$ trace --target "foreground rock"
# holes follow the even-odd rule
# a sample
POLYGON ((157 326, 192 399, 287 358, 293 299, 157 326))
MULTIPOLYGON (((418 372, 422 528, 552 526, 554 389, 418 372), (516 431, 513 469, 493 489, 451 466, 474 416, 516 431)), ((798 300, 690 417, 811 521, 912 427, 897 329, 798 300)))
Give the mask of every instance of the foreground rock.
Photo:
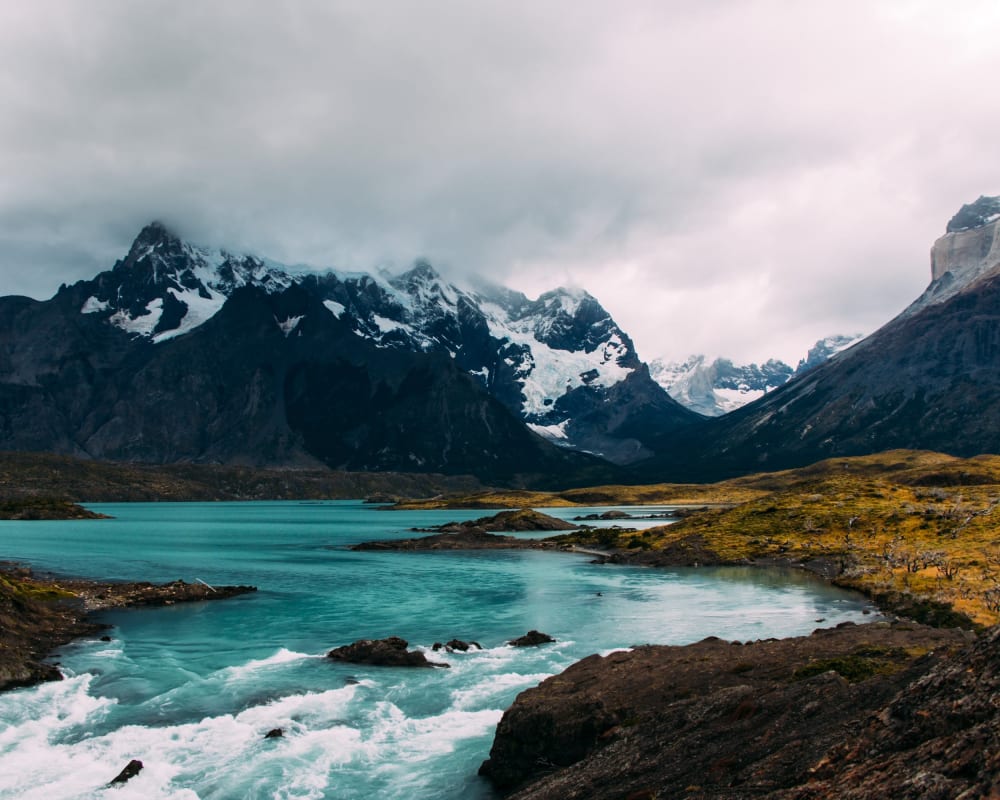
POLYGON ((347 662, 383 666, 410 667, 448 667, 448 665, 429 661, 421 651, 407 651, 408 641, 394 636, 378 640, 362 639, 351 644, 336 648, 328 652, 327 656, 332 659, 347 662))
POLYGON ((133 759, 126 765, 118 775, 109 782, 109 786, 119 786, 124 784, 139 774, 144 767, 143 762, 137 759, 133 759))
POLYGON ((813 636, 739 644, 711 638, 686 647, 646 646, 604 657, 592 656, 520 695, 501 720, 489 758, 480 769, 500 790, 517 790, 517 800, 596 799, 672 797, 701 798, 783 797, 796 798, 956 798, 965 788, 978 787, 969 797, 987 797, 997 778, 998 707, 994 700, 1000 669, 1000 639, 995 631, 967 651, 969 634, 908 624, 877 623, 818 631, 813 636), (934 794, 906 783, 921 773, 925 784, 947 789, 934 794))
POLYGON ((546 634, 533 629, 529 631, 524 635, 508 642, 511 646, 522 647, 537 646, 543 644, 555 642, 554 638, 546 634))
POLYGON ((58 669, 42 660, 55 648, 77 637, 92 635, 106 628, 91 618, 92 613, 112 608, 135 606, 168 605, 176 603, 220 599, 255 591, 253 586, 211 587, 205 584, 177 581, 162 585, 146 583, 104 583, 79 579, 36 578, 29 569, 6 563, 0 569, 0 690, 33 685, 44 681, 62 679, 58 669))

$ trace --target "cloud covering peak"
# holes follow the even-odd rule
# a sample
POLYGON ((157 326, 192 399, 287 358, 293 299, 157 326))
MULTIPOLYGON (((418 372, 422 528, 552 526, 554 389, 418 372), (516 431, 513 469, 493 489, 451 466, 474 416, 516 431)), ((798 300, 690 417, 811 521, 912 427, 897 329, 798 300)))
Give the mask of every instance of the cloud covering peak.
POLYGON ((121 256, 140 226, 155 217, 194 241, 260 252, 285 262, 363 270, 427 258, 441 270, 489 274, 533 295, 562 283, 586 287, 634 336, 643 358, 700 351, 741 358, 798 357, 806 344, 831 333, 876 327, 909 302, 928 281, 927 249, 961 203, 998 191, 1000 107, 982 100, 986 76, 998 74, 1000 19, 993 3, 971 1, 959 11, 924 2, 801 4, 762 0, 701 4, 636 1, 617 8, 603 3, 388 3, 304 2, 277 4, 41 0, 0 9, 0 62, 10 79, 1 83, 0 267, 6 291, 47 296, 60 282, 86 277, 121 256))

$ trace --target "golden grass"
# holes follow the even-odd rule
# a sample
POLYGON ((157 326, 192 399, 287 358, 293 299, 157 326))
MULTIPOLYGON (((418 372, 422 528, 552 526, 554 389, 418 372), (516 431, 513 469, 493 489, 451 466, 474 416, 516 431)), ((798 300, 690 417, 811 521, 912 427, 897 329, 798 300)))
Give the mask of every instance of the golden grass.
POLYGON ((756 561, 827 562, 838 583, 874 596, 897 593, 920 602, 941 603, 983 625, 1000 623, 1000 456, 986 455, 964 459, 933 452, 897 450, 866 456, 828 459, 800 469, 750 475, 713 484, 662 484, 639 486, 601 486, 555 492, 495 491, 402 503, 399 508, 502 508, 661 504, 726 506, 702 511, 676 524, 639 531, 596 530, 558 537, 568 542, 626 549, 710 552, 723 562, 742 563, 756 561))

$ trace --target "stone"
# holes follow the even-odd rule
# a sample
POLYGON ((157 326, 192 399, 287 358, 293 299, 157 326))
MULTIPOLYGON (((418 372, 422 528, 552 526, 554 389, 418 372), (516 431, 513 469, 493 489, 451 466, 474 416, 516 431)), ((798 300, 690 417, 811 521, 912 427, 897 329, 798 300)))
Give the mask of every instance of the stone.
POLYGON ((124 784, 139 774, 144 767, 143 762, 137 759, 133 759, 124 767, 118 775, 109 782, 108 786, 119 786, 124 784))
POLYGON ((364 639, 334 649, 328 652, 327 656, 334 660, 380 666, 423 667, 446 667, 449 665, 428 661, 422 652, 407 650, 408 642, 400 637, 393 636, 378 640, 364 639))
POLYGON ((557 641, 547 634, 534 630, 530 630, 525 635, 510 641, 509 644, 516 647, 536 646, 557 641))

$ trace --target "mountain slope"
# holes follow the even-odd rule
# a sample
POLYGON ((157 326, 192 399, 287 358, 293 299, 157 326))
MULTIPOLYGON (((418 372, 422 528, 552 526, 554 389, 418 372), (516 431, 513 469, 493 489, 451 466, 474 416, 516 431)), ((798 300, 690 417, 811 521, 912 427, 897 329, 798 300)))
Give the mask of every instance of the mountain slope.
POLYGON ((932 252, 933 280, 927 291, 910 308, 863 341, 752 404, 698 428, 696 436, 681 435, 672 441, 674 451, 644 463, 644 474, 718 477, 763 469, 775 469, 803 465, 826 457, 869 453, 895 448, 929 449, 964 456, 1000 451, 1000 256, 996 258, 1000 219, 991 219, 975 228, 948 233, 936 242, 932 252))

